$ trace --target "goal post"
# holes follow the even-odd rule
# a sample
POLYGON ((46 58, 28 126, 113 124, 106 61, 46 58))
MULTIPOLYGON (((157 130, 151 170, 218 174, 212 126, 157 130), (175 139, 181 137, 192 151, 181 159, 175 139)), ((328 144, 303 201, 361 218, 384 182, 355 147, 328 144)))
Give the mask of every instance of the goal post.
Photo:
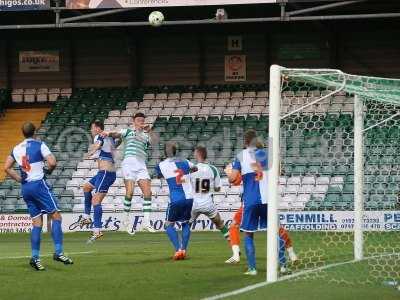
POLYGON ((363 104, 361 99, 357 94, 354 97, 354 259, 359 260, 363 259, 363 235, 362 231, 363 215, 364 208, 363 207, 363 200, 364 194, 363 190, 364 186, 363 179, 364 175, 363 134, 364 121, 363 116, 363 104))
MULTIPOLYGON (((268 213, 266 282, 276 282, 279 278, 278 242, 280 225, 285 227, 293 237, 294 247, 299 249, 300 264, 293 267, 294 274, 308 274, 314 270, 319 277, 327 268, 353 264, 365 282, 382 278, 400 276, 400 268, 393 266, 400 263, 400 208, 397 196, 400 186, 400 80, 347 74, 336 69, 297 69, 271 65, 270 72, 268 142, 269 168, 268 173, 268 213)), ((342 281, 337 275, 336 281, 342 281)))
POLYGON ((269 93, 270 97, 269 108, 269 116, 270 120, 269 125, 268 150, 269 163, 268 180, 268 209, 267 248, 267 282, 275 282, 278 278, 278 197, 278 193, 280 166, 280 123, 281 87, 281 67, 273 64, 270 69, 270 89, 269 93))

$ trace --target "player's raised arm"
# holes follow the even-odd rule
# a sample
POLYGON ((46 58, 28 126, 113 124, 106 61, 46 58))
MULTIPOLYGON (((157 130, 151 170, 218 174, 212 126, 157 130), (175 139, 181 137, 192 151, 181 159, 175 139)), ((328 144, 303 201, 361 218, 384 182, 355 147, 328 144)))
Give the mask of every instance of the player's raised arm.
POLYGON ((4 169, 5 173, 13 179, 18 182, 20 182, 22 181, 21 177, 13 168, 15 161, 14 159, 11 155, 7 157, 4 165, 4 169))
POLYGON ((91 146, 89 151, 87 155, 87 158, 91 158, 98 150, 100 150, 104 143, 104 137, 100 136, 98 136, 95 142, 91 146))
POLYGON ((102 136, 103 138, 106 137, 111 137, 115 139, 119 139, 124 136, 124 133, 123 133, 125 129, 121 130, 120 132, 112 131, 106 132, 108 131, 104 131, 99 135, 102 136))

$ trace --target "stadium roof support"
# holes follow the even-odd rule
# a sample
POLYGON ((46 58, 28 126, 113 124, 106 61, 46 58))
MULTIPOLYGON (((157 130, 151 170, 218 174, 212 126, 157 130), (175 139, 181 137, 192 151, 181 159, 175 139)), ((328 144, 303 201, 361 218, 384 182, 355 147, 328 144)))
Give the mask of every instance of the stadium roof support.
POLYGON ((120 9, 112 9, 104 11, 96 12, 83 15, 74 17, 67 18, 63 18, 59 21, 61 21, 61 23, 66 23, 74 21, 78 21, 92 18, 102 16, 108 15, 121 13, 137 9, 138 8, 124 8, 120 9))
POLYGON ((292 11, 286 13, 286 15, 290 16, 308 13, 318 11, 325 10, 333 8, 345 6, 358 3, 365 2, 367 1, 365 0, 356 0, 352 1, 349 1, 339 2, 323 5, 313 7, 309 8, 296 10, 292 11))

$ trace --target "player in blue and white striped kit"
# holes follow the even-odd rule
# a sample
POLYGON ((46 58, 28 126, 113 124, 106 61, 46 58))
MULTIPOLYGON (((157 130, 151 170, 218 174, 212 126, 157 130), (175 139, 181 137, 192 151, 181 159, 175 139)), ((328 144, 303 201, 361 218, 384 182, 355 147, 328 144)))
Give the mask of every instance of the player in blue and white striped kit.
POLYGON ((165 145, 165 154, 167 158, 159 163, 155 168, 156 174, 159 178, 165 178, 169 187, 170 195, 170 201, 167 209, 166 218, 166 232, 175 250, 174 260, 180 260, 185 258, 190 236, 190 226, 189 221, 191 217, 191 213, 193 202, 193 196, 192 187, 190 179, 190 172, 197 170, 192 163, 187 160, 183 160, 176 157, 177 148, 175 144, 170 142, 165 145), (182 238, 180 242, 179 240, 178 234, 174 226, 176 222, 180 222, 182 225, 182 238))
POLYGON ((81 221, 82 225, 87 224, 91 224, 90 216, 92 204, 93 205, 94 217, 94 226, 92 235, 87 242, 91 243, 103 236, 101 231, 102 225, 102 207, 101 202, 105 197, 109 189, 116 179, 116 173, 114 163, 115 140, 110 137, 103 137, 102 133, 104 129, 104 125, 101 121, 97 120, 91 124, 91 132, 94 138, 94 142, 86 158, 97 160, 99 169, 98 174, 83 185, 84 194, 85 212, 81 221), (92 195, 92 190, 96 191, 94 195, 92 195))
MULTIPOLYGON (((230 182, 233 182, 238 176, 242 176, 243 188, 243 212, 242 221, 239 229, 245 233, 245 248, 248 265, 248 269, 245 275, 257 275, 255 255, 254 236, 254 232, 267 230, 267 179, 268 157, 267 151, 256 147, 257 142, 256 131, 250 130, 245 133, 244 142, 246 148, 239 153, 233 163, 232 170, 227 173, 230 182)), ((279 237, 279 259, 281 267, 285 267, 286 262, 284 241, 279 237)))
POLYGON ((4 168, 5 172, 12 178, 21 184, 22 195, 32 219, 31 243, 32 257, 29 264, 38 271, 45 270, 40 260, 40 253, 41 235, 43 223, 42 214, 48 214, 52 220, 52 228, 51 232, 54 244, 55 252, 53 256, 53 260, 67 264, 73 264, 73 260, 63 254, 63 243, 62 218, 57 204, 57 200, 51 189, 45 180, 45 173, 50 174, 56 166, 56 159, 49 149, 43 142, 34 139, 35 131, 35 127, 32 123, 28 122, 22 126, 22 133, 26 139, 14 147, 9 157, 7 157, 4 168), (15 162, 19 166, 20 174, 13 169, 15 162), (47 170, 45 167, 45 160, 47 163, 47 170))

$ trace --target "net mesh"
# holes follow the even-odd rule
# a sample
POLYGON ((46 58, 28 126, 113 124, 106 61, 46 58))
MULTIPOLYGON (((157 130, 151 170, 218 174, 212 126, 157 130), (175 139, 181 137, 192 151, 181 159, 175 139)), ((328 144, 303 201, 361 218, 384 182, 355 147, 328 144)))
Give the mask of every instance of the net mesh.
POLYGON ((329 87, 335 90, 342 90, 350 94, 359 96, 365 99, 370 99, 374 100, 379 99, 379 102, 384 102, 394 104, 400 104, 400 80, 396 79, 369 77, 356 75, 346 74, 338 70, 307 71, 301 70, 292 70, 291 78, 311 85, 322 87, 329 87))
POLYGON ((293 272, 301 274, 296 280, 315 278, 341 283, 373 283, 400 278, 400 208, 399 204, 400 166, 400 80, 394 80, 348 75, 336 70, 299 70, 283 69, 281 81, 281 125, 280 129, 282 174, 279 181, 281 194, 279 208, 281 225, 285 226, 292 236, 299 259, 292 267, 293 272), (354 109, 354 96, 355 92, 363 99, 364 131, 364 213, 363 217, 364 259, 358 262, 354 261, 354 109))

